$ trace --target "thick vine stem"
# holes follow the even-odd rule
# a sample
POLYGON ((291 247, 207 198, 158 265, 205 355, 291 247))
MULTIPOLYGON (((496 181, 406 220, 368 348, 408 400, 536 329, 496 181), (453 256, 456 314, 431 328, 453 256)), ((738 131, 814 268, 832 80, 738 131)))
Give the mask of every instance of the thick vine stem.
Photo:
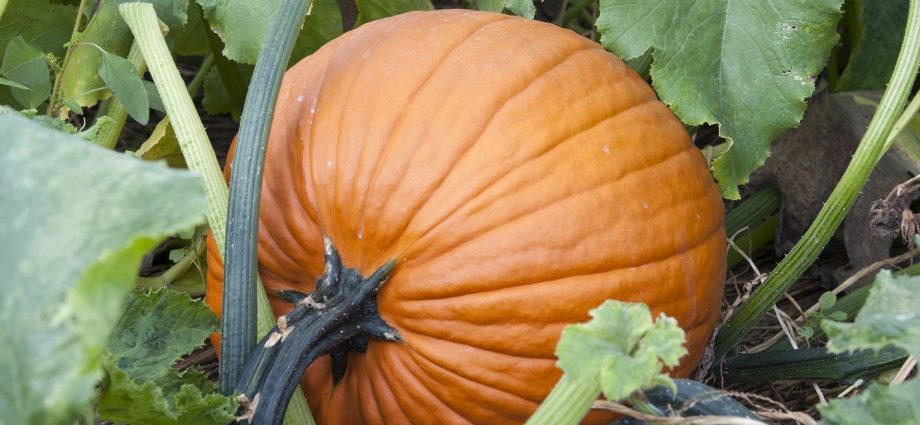
POLYGON ((257 271, 258 213, 266 147, 280 84, 296 39, 299 34, 311 0, 284 0, 277 9, 258 57, 244 105, 230 179, 229 205, 226 230, 228 239, 234 242, 227 246, 224 262, 224 291, 221 328, 223 357, 220 366, 220 388, 226 395, 238 381, 243 367, 257 340, 256 325, 257 271))
POLYGON ((763 283, 754 290, 749 298, 720 329, 715 341, 716 360, 721 360, 739 343, 742 338, 784 294, 788 289, 815 260, 831 238, 853 204, 876 164, 889 146, 888 139, 896 119, 903 110, 920 65, 920 0, 911 0, 907 23, 907 28, 898 59, 888 87, 868 128, 844 174, 813 223, 788 255, 784 258, 763 283))
POLYGON ((256 424, 280 424, 289 400, 306 368, 317 358, 326 354, 333 354, 332 376, 337 381, 344 373, 347 348, 362 352, 366 350, 369 338, 390 341, 400 341, 399 332, 386 324, 377 311, 376 294, 395 267, 395 260, 386 263, 365 279, 358 269, 345 267, 332 241, 325 237, 326 270, 317 282, 315 291, 309 294, 287 293, 288 299, 296 302, 294 310, 278 319, 278 325, 263 338, 245 366, 235 389, 247 401, 241 421, 256 424))

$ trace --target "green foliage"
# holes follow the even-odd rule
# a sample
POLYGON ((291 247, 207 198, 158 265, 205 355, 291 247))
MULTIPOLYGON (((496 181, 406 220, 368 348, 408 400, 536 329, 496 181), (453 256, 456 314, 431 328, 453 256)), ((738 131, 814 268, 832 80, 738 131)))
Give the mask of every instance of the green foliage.
POLYGON ((625 399, 637 391, 663 385, 674 389, 674 381, 661 371, 663 367, 674 367, 687 352, 684 346, 684 333, 675 320, 662 314, 655 322, 646 305, 609 300, 590 312, 593 319, 585 324, 571 325, 564 329, 556 351, 559 367, 565 371, 566 376, 580 382, 600 383, 603 393, 610 400, 625 399))
POLYGON ((121 314, 126 296, 130 293, 141 257, 166 236, 203 220, 205 201, 200 177, 131 159, 47 128, 15 113, 0 114, 0 131, 4 136, 4 149, 0 150, 0 179, 4 185, 0 213, 0 240, 12 243, 0 258, 0 267, 4 277, 0 282, 4 308, 0 308, 0 336, 6 348, 0 355, 0 408, 6 424, 45 424, 72 423, 75 414, 88 406, 102 377, 102 359, 108 339, 121 314))
POLYGON ((216 387, 201 372, 194 370, 180 372, 172 367, 181 357, 199 346, 217 328, 217 319, 207 307, 183 294, 167 290, 159 290, 150 293, 136 292, 129 300, 125 312, 110 340, 105 365, 109 378, 98 404, 100 417, 114 422, 159 425, 200 424, 227 424, 233 420, 236 404, 233 399, 216 393, 216 387))
POLYGON ((869 349, 877 350, 890 345, 901 347, 915 356, 920 356, 920 312, 917 307, 920 303, 920 277, 910 276, 894 277, 890 271, 884 270, 877 275, 866 301, 853 323, 823 322, 822 327, 830 339, 827 348, 836 352, 869 349))
MULTIPOLYGON (((107 0, 100 5, 99 9, 93 16, 80 36, 78 45, 73 49, 70 60, 63 72, 61 83, 63 99, 72 100, 81 106, 91 106, 100 100, 109 97, 109 92, 101 89, 105 87, 105 83, 97 73, 103 60, 101 52, 95 46, 118 56, 127 56, 132 40, 130 31, 118 11, 118 5, 137 0, 107 0)), ((160 20, 168 26, 171 33, 177 33, 186 24, 189 0, 147 0, 146 3, 152 3, 160 20)))
POLYGON ((77 10, 73 5, 67 5, 55 4, 46 0, 9 0, 7 7, 0 20, 0 57, 10 41, 15 38, 21 36, 28 43, 35 46, 41 51, 62 58, 65 53, 65 43, 69 42, 77 10))
POLYGON ((98 74, 105 84, 109 88, 131 117, 141 124, 147 124, 150 106, 146 88, 133 64, 125 58, 106 52, 102 51, 98 74))
MULTIPOLYGON (((822 327, 830 338, 828 348, 833 351, 853 351, 861 349, 879 350, 889 346, 896 346, 904 349, 915 357, 920 356, 920 314, 917 309, 920 299, 920 277, 914 276, 894 277, 888 269, 878 273, 866 301, 853 323, 822 322, 822 327)), ((881 424, 907 424, 920 423, 920 406, 915 402, 920 390, 920 380, 915 378, 896 386, 873 385, 865 392, 851 399, 832 401, 829 405, 820 408, 824 424, 840 425, 876 423, 881 424)))
POLYGON ((767 8, 761 0, 717 0, 701 2, 678 0, 601 0, 597 25, 603 45, 626 60, 634 58, 653 48, 652 80, 660 98, 687 124, 719 123, 721 135, 732 142, 731 149, 714 159, 713 169, 723 195, 731 199, 739 199, 738 185, 746 183, 751 172, 760 167, 769 154, 770 142, 783 131, 795 126, 801 119, 806 105, 803 100, 814 91, 814 79, 821 71, 831 48, 838 39, 836 28, 842 0, 823 0, 771 2, 767 8))
POLYGON ((516 15, 524 17, 529 19, 533 19, 536 13, 536 9, 533 0, 506 0, 504 3, 504 7, 506 8, 516 15))
MULTIPOLYGON (((266 0, 255 2, 248 0, 197 0, 214 32, 221 36, 225 46, 222 52, 226 57, 240 63, 254 64, 264 40, 272 18, 282 0, 266 0)), ((324 43, 341 34, 341 15, 335 0, 315 0, 310 14, 306 19, 293 51, 291 61, 295 62, 314 51, 324 43)))
POLYGON ((915 379, 897 386, 889 387, 878 385, 873 385, 866 391, 851 399, 833 400, 828 405, 819 407, 822 417, 821 425, 854 425, 877 424, 904 425, 920 423, 920 406, 917 402, 917 396, 920 392, 920 380, 915 379))
POLYGON ((199 5, 193 1, 189 1, 189 5, 187 23, 175 36, 173 46, 175 53, 182 56, 191 56, 204 55, 210 51, 207 36, 207 24, 205 21, 199 5))
MULTIPOLYGON (((360 24, 395 15, 412 11, 425 10, 433 10, 430 0, 389 0, 385 1, 373 0, 355 0, 359 13, 356 23, 360 24)), ((519 0, 510 0, 514 2, 519 0)))
POLYGON ((859 12, 855 19, 856 27, 847 29, 855 32, 855 45, 851 46, 852 50, 847 66, 833 88, 837 91, 872 90, 883 90, 890 79, 904 34, 909 0, 861 0, 858 2, 859 12))
POLYGON ((5 50, 2 65, 0 69, 4 78, 17 84, 4 84, 9 86, 13 97, 23 106, 27 109, 37 108, 49 98, 51 90, 50 73, 45 55, 34 46, 25 41, 23 37, 19 36, 10 41, 5 50))

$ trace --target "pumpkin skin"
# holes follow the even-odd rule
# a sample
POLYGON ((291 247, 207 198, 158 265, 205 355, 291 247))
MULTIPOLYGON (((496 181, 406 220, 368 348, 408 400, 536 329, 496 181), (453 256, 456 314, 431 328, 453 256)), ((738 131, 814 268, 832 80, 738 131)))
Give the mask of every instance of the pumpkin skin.
MULTIPOLYGON (((377 297, 380 316, 401 333, 404 343, 371 341, 366 354, 350 353, 345 377, 333 386, 328 355, 310 366, 302 382, 318 424, 518 424, 527 419, 561 376, 553 351, 564 326, 589 319, 588 311, 608 299, 647 303, 654 313, 674 316, 687 333, 688 354, 672 375, 687 376, 698 364, 719 316, 726 255, 722 200, 701 154, 691 143, 684 128, 644 81, 617 58, 591 41, 556 26, 505 15, 461 10, 410 13, 369 23, 334 40, 290 69, 283 80, 269 138, 260 208, 259 269, 270 296, 279 289, 312 290, 323 269, 323 234, 331 236, 347 267, 358 267, 366 276, 392 258, 399 264, 377 297)), ((207 303, 220 315, 222 264, 213 241, 209 239, 207 303)), ((272 306, 279 315, 291 310, 287 303, 272 296, 272 306)))

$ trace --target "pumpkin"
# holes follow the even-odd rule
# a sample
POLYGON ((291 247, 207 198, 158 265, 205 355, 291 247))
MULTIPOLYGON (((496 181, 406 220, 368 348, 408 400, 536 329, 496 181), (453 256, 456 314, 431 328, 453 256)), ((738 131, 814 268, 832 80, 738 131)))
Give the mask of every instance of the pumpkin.
MULTIPOLYGON (((402 335, 402 342, 371 341, 365 353, 351 352, 342 379, 334 384, 328 355, 311 364, 302 382, 318 424, 508 424, 525 422, 561 376, 553 353, 563 326, 588 319, 588 311, 608 299, 647 303, 654 313, 673 315, 686 331, 689 354, 672 375, 686 377, 698 364, 718 318, 724 281, 726 249, 721 198, 700 152, 691 143, 683 126, 637 74, 594 42, 552 25, 505 15, 461 10, 410 13, 369 23, 334 40, 290 69, 284 77, 271 127, 261 196, 258 256, 261 274, 277 315, 290 311, 290 304, 275 295, 284 290, 311 291, 323 271, 323 237, 328 236, 340 251, 343 263, 367 275, 394 258, 398 265, 377 296, 379 315, 402 335)), ((222 263, 210 240, 207 303, 220 313, 222 263)))

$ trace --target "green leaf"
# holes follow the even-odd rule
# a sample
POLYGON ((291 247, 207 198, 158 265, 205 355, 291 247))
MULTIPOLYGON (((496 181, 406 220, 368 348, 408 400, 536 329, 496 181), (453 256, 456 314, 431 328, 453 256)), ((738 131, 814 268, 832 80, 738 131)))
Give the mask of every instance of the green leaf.
MULTIPOLYGON (((226 114, 233 114, 235 120, 239 120, 239 111, 224 84, 219 71, 215 65, 207 74, 203 86, 203 92, 202 105, 207 113, 211 115, 226 114)), ((253 67, 249 65, 240 65, 240 70, 245 79, 249 79, 253 71, 253 67)))
MULTIPOLYGON (((222 53, 228 58, 244 64, 254 64, 264 40, 270 21, 282 0, 263 0, 255 2, 250 0, 197 0, 201 6, 205 16, 213 31, 220 36, 225 45, 222 53)), ((303 28, 293 50, 291 61, 293 63, 310 54, 322 45, 341 34, 342 24, 340 11, 335 0, 315 0, 310 13, 305 20, 303 28)), ((396 0, 391 8, 406 7, 403 2, 420 3, 429 0, 396 0)), ((371 8, 373 13, 381 13, 380 9, 371 8)), ((361 8, 360 0, 357 7, 361 8)))
POLYGON ((827 320, 828 319, 836 321, 843 321, 847 319, 847 313, 844 311, 836 311, 831 313, 827 316, 827 320))
POLYGON ((15 113, 0 114, 0 131, 4 136, 4 147, 0 152, 0 180, 4 184, 0 204, 0 241, 15 241, 15 248, 0 254, 0 288, 4 307, 0 309, 0 338, 6 347, 0 354, 0 408, 6 424, 72 424, 76 414, 90 404, 102 375, 102 357, 109 337, 120 316, 126 296, 131 292, 141 258, 166 236, 203 220, 205 208, 203 185, 199 176, 132 159, 46 128, 15 113))
POLYGON ((202 345, 204 340, 217 328, 217 319, 207 306, 180 293, 168 290, 160 290, 149 293, 137 292, 130 298, 123 316, 111 338, 105 365, 109 378, 98 404, 99 415, 104 419, 121 423, 139 423, 155 425, 204 424, 226 424, 233 420, 236 405, 233 399, 216 393, 216 388, 205 375, 195 370, 180 372, 172 367, 181 357, 202 345))
POLYGON ((210 51, 207 36, 207 27, 202 14, 200 6, 193 1, 189 1, 188 16, 187 21, 180 31, 176 34, 174 42, 174 50, 177 55, 184 56, 198 56, 207 54, 210 51))
POLYGON ((146 141, 141 145, 135 153, 136 156, 145 160, 165 160, 170 167, 185 167, 186 164, 180 148, 178 140, 170 121, 168 115, 160 121, 146 141))
POLYGON ((28 87, 17 82, 4 78, 0 77, 0 85, 4 85, 25 90, 28 90, 28 87))
POLYGON ((141 124, 146 124, 149 118, 149 104, 147 92, 143 83, 132 63, 126 59, 102 50, 102 55, 98 71, 99 75, 131 117, 141 124))
MULTIPOLYGON (((62 74, 61 87, 64 99, 71 99, 82 106, 93 106, 100 100, 108 97, 110 92, 97 90, 107 84, 97 75, 103 59, 97 46, 110 53, 124 57, 128 54, 133 38, 118 10, 120 4, 138 0, 108 0, 101 3, 99 10, 95 13, 80 37, 80 43, 72 50, 70 62, 62 74)), ((153 4, 159 19, 169 27, 170 34, 178 33, 180 28, 186 23, 189 0, 146 0, 145 2, 153 4)))
POLYGON ((856 37, 858 41, 853 47, 847 66, 834 87, 834 91, 884 90, 888 83, 896 61, 906 25, 909 0, 859 0, 859 13, 857 19, 856 37))
POLYGON ((504 9, 506 1, 504 0, 478 0, 475 2, 477 10, 491 12, 500 12, 504 9))
MULTIPOLYGON (((76 6, 55 4, 46 0, 9 0, 6 10, 0 18, 0 49, 5 49, 9 42, 13 39, 21 36, 26 42, 37 47, 40 51, 50 53, 62 59, 66 50, 64 46, 70 39, 77 11, 76 6)), ((1 57, 4 50, 0 50, 1 57)))
POLYGON ((73 112, 77 114, 82 116, 83 115, 83 111, 81 106, 75 102, 71 100, 64 100, 63 103, 73 112))
POLYGON ((917 403, 917 396, 920 392, 920 380, 913 379, 899 385, 890 387, 877 384, 873 385, 866 391, 850 399, 835 399, 825 406, 819 406, 822 418, 821 425, 828 425, 906 424, 915 424, 920 423, 920 403, 917 403))
POLYGON ((853 323, 844 323, 829 321, 822 321, 821 326, 829 337, 828 348, 833 352, 852 351, 863 349, 877 350, 892 345, 902 348, 916 357, 920 355, 920 311, 917 307, 920 303, 920 277, 905 276, 895 277, 886 269, 877 274, 869 295, 853 323))
POLYGON ((51 88, 50 73, 46 56, 35 47, 26 42, 23 37, 19 36, 10 41, 4 53, 1 71, 4 77, 26 87, 25 89, 16 87, 11 88, 12 95, 18 102, 27 108, 36 108, 46 101, 50 96, 51 88))
POLYGON ((601 0, 597 25, 603 45, 624 59, 632 59, 653 48, 652 80, 659 96, 687 124, 719 123, 721 135, 732 142, 731 149, 717 157, 713 163, 714 173, 724 197, 739 199, 738 186, 747 182, 749 174, 762 165, 769 154, 771 141, 784 131, 795 126, 801 119, 806 105, 804 101, 814 91, 814 79, 822 70, 830 50, 838 39, 836 28, 842 0, 776 1, 766 4, 760 0, 716 0, 692 2, 683 0, 601 0))
POLYGON ((355 0, 358 11, 357 25, 376 20, 412 11, 434 10, 430 0, 355 0))
POLYGON ((662 368, 676 366, 680 358, 688 352, 684 347, 684 332, 674 319, 661 315, 654 323, 647 305, 609 300, 590 312, 593 319, 585 324, 571 325, 564 329, 556 351, 559 367, 565 371, 566 376, 584 383, 600 383, 604 394, 610 400, 620 400, 628 397, 636 391, 662 385, 673 387, 673 382, 667 375, 662 373, 662 368))
POLYGON ((533 0, 507 0, 504 6, 509 10, 516 15, 524 17, 529 19, 533 19, 535 15, 536 9, 533 0))
POLYGON ((149 108, 163 113, 166 113, 165 107, 162 102, 159 92, 155 84, 151 81, 143 80, 142 82, 147 95, 149 104, 149 108))
POLYGON ((836 304, 837 296, 832 292, 824 292, 819 298, 818 303, 820 311, 825 312, 831 309, 836 304))

